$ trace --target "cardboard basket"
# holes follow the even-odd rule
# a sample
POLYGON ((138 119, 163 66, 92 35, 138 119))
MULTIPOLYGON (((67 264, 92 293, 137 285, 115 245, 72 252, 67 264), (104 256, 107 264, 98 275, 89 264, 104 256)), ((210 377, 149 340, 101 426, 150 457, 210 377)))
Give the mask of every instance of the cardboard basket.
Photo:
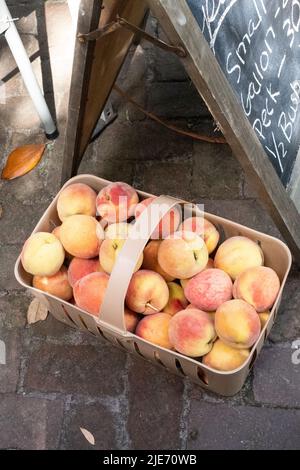
MULTIPOLYGON (((56 319, 68 325, 104 338, 123 349, 143 357, 181 376, 187 376, 202 387, 206 389, 225 396, 231 396, 237 393, 242 387, 250 370, 254 363, 274 323, 279 307, 284 286, 291 264, 291 255, 287 246, 280 240, 217 216, 204 212, 205 217, 217 227, 221 235, 221 241, 230 237, 240 235, 248 237, 260 245, 264 253, 265 265, 275 269, 281 281, 281 287, 267 323, 262 330, 258 339, 252 349, 249 357, 243 365, 231 372, 220 372, 202 364, 199 360, 187 357, 179 353, 155 345, 131 333, 126 331, 124 321, 124 301, 128 286, 137 261, 159 220, 174 206, 186 202, 166 196, 160 196, 153 205, 144 210, 136 222, 118 257, 109 281, 99 318, 91 315, 79 308, 71 304, 32 287, 31 283, 32 277, 24 271, 19 257, 15 266, 15 276, 19 283, 41 300, 56 319), (153 208, 158 209, 158 201, 164 210, 155 210, 153 216, 153 208), (135 236, 143 230, 143 237, 135 236)), ((56 207, 59 192, 38 223, 33 232, 42 231, 48 232, 61 223, 58 218, 56 207)), ((79 175, 69 180, 63 188, 74 183, 84 183, 98 191, 111 182, 92 175, 79 175)), ((190 215, 204 215, 197 207, 193 205, 190 215)), ((153 195, 138 191, 139 197, 143 199, 153 195)))

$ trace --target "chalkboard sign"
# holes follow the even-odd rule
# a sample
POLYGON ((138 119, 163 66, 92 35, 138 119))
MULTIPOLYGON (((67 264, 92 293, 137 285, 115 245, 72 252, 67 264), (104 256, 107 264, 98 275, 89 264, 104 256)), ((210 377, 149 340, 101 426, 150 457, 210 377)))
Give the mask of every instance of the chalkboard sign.
POLYGON ((300 139, 300 0, 186 0, 221 67, 238 98, 246 115, 259 138, 277 173, 285 187, 289 183, 298 152, 300 139))
POLYGON ((186 57, 182 59, 182 63, 211 112, 232 149, 288 243, 296 259, 300 262, 300 154, 299 150, 300 138, 300 0, 146 0, 172 44, 186 50, 186 57))

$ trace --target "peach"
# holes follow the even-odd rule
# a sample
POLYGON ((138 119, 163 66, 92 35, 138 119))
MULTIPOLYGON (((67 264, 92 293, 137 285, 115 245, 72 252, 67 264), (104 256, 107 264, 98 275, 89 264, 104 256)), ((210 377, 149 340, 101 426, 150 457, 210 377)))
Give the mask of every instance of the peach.
MULTIPOLYGON (((213 259, 209 258, 206 267, 203 269, 213 269, 214 267, 214 263, 213 259)), ((192 278, 189 278, 185 279, 180 279, 180 283, 183 289, 185 289, 185 288, 188 283, 192 278)))
POLYGON ((213 252, 218 244, 220 235, 216 228, 211 222, 206 219, 202 217, 196 216, 198 217, 190 217, 184 220, 182 224, 180 225, 179 230, 184 231, 184 230, 191 231, 197 233, 200 237, 204 239, 209 254, 213 252))
POLYGON ((104 233, 105 233, 105 238, 110 239, 127 239, 131 228, 130 224, 125 222, 121 222, 119 223, 114 223, 107 226, 104 233))
POLYGON ((213 322, 208 313, 195 309, 189 309, 178 312, 171 319, 169 329, 169 334, 170 342, 177 351, 191 357, 200 357, 208 353, 211 349, 216 336, 213 322))
POLYGON ((68 279, 71 286, 74 287, 75 283, 82 278, 91 273, 96 272, 104 272, 101 266, 98 258, 90 259, 86 259, 78 258, 74 257, 70 263, 68 270, 68 279))
MULTIPOLYGON (((94 217, 83 215, 74 215, 68 217, 63 223, 60 230, 61 241, 66 251, 67 251, 72 255, 76 257, 87 259, 93 258, 99 255, 99 251, 101 242, 99 238, 100 230, 100 225, 94 217)), ((102 237, 105 237, 102 228, 102 237)))
POLYGON ((106 289, 109 281, 109 276, 105 273, 95 272, 85 276, 77 281, 75 285, 73 290, 75 301, 77 306, 82 309, 93 315, 98 316, 99 314, 100 308, 103 301, 106 289))
MULTIPOLYGON (((105 239, 101 244, 99 256, 101 265, 106 272, 110 274, 112 271, 117 258, 121 251, 125 242, 125 239, 105 239)), ((141 254, 135 267, 135 272, 141 267, 143 260, 143 254, 141 254)))
POLYGON ((224 343, 237 349, 243 349, 250 348, 255 343, 259 336, 261 329, 260 319, 254 307, 244 301, 245 300, 234 299, 223 303, 217 310, 215 316, 215 326, 217 334, 224 343))
POLYGON ((260 313, 259 312, 259 316, 261 324, 261 329, 263 329, 263 328, 268 321, 270 316, 270 312, 268 311, 260 313))
POLYGON ((170 321, 172 317, 166 313, 157 313, 144 317, 138 324, 135 334, 140 337, 152 343, 167 349, 172 349, 172 345, 169 338, 169 329, 170 321))
POLYGON ((37 275, 33 276, 32 285, 36 288, 40 290, 48 293, 66 301, 71 300, 73 293, 72 288, 68 280, 67 268, 63 265, 60 270, 55 274, 51 276, 39 276, 37 275))
POLYGON ((206 365, 214 369, 222 371, 230 371, 236 369, 242 365, 246 361, 250 354, 249 349, 236 349, 229 346, 219 339, 214 343, 214 344, 210 352, 203 357, 202 362, 206 365))
POLYGON ((33 275, 46 276, 51 276, 57 273, 60 269, 64 261, 65 253, 62 245, 56 236, 47 232, 37 232, 29 237, 24 244, 21 255, 21 261, 25 271, 33 275))
POLYGON ((142 266, 144 269, 156 271, 158 273, 167 281, 173 281, 174 277, 166 273, 160 266, 158 262, 158 250, 161 243, 161 241, 157 240, 151 240, 147 245, 144 250, 144 254, 143 252, 144 257, 142 266))
POLYGON ((202 271, 206 267, 208 260, 208 251, 203 239, 193 232, 183 231, 185 232, 176 232, 162 241, 158 251, 158 262, 163 270, 175 278, 184 279, 192 277, 202 271))
MULTIPOLYGON (((164 238, 168 236, 172 233, 176 231, 179 225, 181 218, 181 214, 178 208, 174 207, 165 215, 159 223, 157 227, 151 235, 151 239, 155 239, 164 238)), ((145 199, 139 203, 136 207, 135 212, 135 218, 137 219, 140 215, 151 203, 155 202, 156 197, 150 197, 145 199)))
POLYGON ((234 281, 242 272, 251 267, 259 266, 263 265, 264 259, 263 252, 259 246, 249 238, 242 236, 236 236, 228 239, 220 245, 215 256, 214 262, 214 266, 227 272, 234 281))
POLYGON ((129 217, 133 216, 135 208, 139 201, 138 195, 134 188, 126 183, 120 182, 115 182, 109 184, 100 191, 97 197, 96 202, 97 211, 100 216, 109 223, 113 223, 126 221, 129 217))
POLYGON ((134 333, 139 322, 140 318, 138 314, 125 307, 124 312, 125 328, 126 326, 127 331, 134 333))
POLYGON ((169 291, 169 299, 167 305, 165 306, 163 311, 173 316, 174 315, 178 312, 185 309, 187 307, 188 303, 188 302, 184 294, 183 288, 178 284, 174 282, 171 282, 167 283, 169 291))
POLYGON ((59 218, 62 222, 69 216, 78 214, 82 215, 95 216, 96 214, 96 195, 95 191, 86 184, 78 183, 74 183, 63 189, 58 198, 57 203, 57 210, 59 218))
MULTIPOLYGON (((61 225, 57 226, 53 229, 51 233, 54 235, 61 241, 60 235, 61 225)), ((71 260, 73 258, 72 255, 65 250, 65 255, 66 259, 71 260)))
POLYGON ((232 282, 230 276, 220 269, 206 269, 189 280, 184 290, 185 295, 188 300, 191 303, 201 310, 209 312, 214 311, 223 303, 231 299, 232 297, 232 282))
POLYGON ((280 281, 275 271, 269 267, 261 266, 255 266, 257 267, 250 268, 240 274, 237 278, 234 284, 234 296, 235 298, 244 300, 253 306, 257 312, 263 312, 271 308, 275 301, 280 288, 280 281))
MULTIPOLYGON (((188 304, 185 310, 194 309, 199 310, 201 310, 196 307, 196 306, 192 304, 188 304)), ((215 312, 206 312, 210 317, 214 324, 215 318, 215 312)))
POLYGON ((136 312, 146 315, 153 314, 156 312, 160 312, 167 304, 169 296, 169 290, 167 284, 161 275, 153 271, 147 270, 140 270, 133 274, 131 281, 130 281, 126 296, 126 303, 127 307, 136 312))

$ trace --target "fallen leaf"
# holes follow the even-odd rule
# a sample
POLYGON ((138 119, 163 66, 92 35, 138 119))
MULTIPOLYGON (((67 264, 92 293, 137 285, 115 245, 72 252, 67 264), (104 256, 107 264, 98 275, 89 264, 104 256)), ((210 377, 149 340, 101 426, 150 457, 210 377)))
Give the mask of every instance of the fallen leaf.
POLYGON ((48 309, 46 305, 37 298, 34 298, 30 304, 27 311, 27 320, 28 324, 32 324, 37 322, 46 320, 48 313, 48 309))
POLYGON ((95 439, 91 432, 84 428, 79 427, 81 428, 80 429, 82 433, 86 439, 91 445, 95 445, 95 439))
POLYGON ((21 146, 12 151, 8 157, 6 164, 2 171, 2 179, 10 180, 23 175, 29 172, 37 165, 41 158, 44 152, 45 148, 45 144, 31 144, 29 145, 21 146))

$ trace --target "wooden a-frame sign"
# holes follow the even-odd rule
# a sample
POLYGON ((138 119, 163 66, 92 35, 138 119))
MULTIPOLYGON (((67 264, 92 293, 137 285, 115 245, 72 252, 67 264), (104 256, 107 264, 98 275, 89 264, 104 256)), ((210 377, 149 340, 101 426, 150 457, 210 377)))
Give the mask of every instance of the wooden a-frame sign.
MULTIPOLYGON (((258 137, 263 137, 262 132, 269 132, 271 117, 276 114, 270 104, 271 100, 275 101, 281 93, 265 86, 270 98, 261 115, 259 134, 255 125, 251 123, 244 106, 242 106, 235 89, 222 68, 218 57, 208 39, 215 41, 226 16, 233 12, 233 7, 241 6, 245 0, 222 0, 213 3, 215 10, 208 13, 212 16, 221 18, 213 32, 206 16, 205 21, 193 11, 193 4, 202 9, 203 15, 208 2, 203 0, 107 0, 102 2, 102 16, 100 0, 81 0, 81 17, 79 14, 78 33, 88 33, 98 28, 102 30, 119 16, 135 26, 139 26, 142 22, 148 6, 159 21, 173 47, 186 51, 181 60, 191 79, 207 105, 228 143, 238 159, 288 244, 296 260, 300 263, 300 160, 299 153, 280 161, 279 156, 274 154, 280 164, 279 171, 272 159, 273 150, 258 137), (204 33, 205 26, 210 34, 209 39, 204 33)), ((67 180, 76 171, 94 128, 101 113, 134 37, 134 30, 116 28, 116 30, 94 41, 76 44, 72 79, 64 161, 63 180, 67 180)), ((277 21, 281 15, 287 15, 288 9, 281 12, 279 7, 273 12, 265 11, 265 0, 247 0, 247 11, 242 11, 242 15, 235 17, 243 26, 247 25, 247 32, 237 46, 240 63, 246 58, 240 54, 247 52, 246 46, 250 44, 263 19, 263 13, 268 20, 277 21), (246 16, 251 14, 250 3, 257 18, 246 16), (247 17, 247 23, 243 23, 243 17, 247 17)), ((271 54, 275 49, 269 40, 275 35, 275 28, 266 24, 265 48, 260 57, 260 62, 254 64, 257 70, 254 76, 258 81, 269 66, 271 54)), ((300 43, 296 33, 300 30, 300 6, 299 9, 299 22, 294 11, 287 34, 288 44, 292 49, 294 39, 300 43), (293 35, 289 31, 294 27, 293 35)), ((295 106, 300 102, 300 81, 299 84, 299 96, 291 95, 294 107, 293 124, 297 125, 295 106)), ((279 115, 280 131, 289 131, 287 120, 283 128, 281 113, 279 115)), ((242 68, 236 64, 226 70, 240 72, 242 68)), ((289 83, 296 94, 298 90, 297 80, 289 83)), ((227 65, 234 49, 231 44, 227 56, 227 65)), ((288 61, 284 67, 280 64, 280 70, 286 70, 291 76, 291 71, 287 69, 288 61)), ((220 38, 223 45, 230 27, 220 38)), ((279 149, 283 150, 283 142, 279 143, 279 149)), ((286 56, 293 53, 288 48, 286 56)), ((235 73, 239 79, 241 74, 235 73)))

